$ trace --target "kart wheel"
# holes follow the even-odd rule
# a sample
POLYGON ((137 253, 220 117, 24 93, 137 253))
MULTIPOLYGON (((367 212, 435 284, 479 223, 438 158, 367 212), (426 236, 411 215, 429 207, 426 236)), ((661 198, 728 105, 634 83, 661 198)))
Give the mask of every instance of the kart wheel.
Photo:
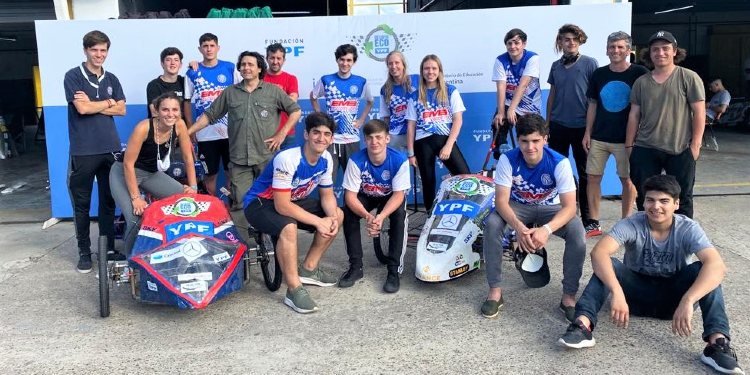
POLYGON ((387 264, 388 259, 386 254, 388 253, 389 239, 390 239, 389 234, 390 223, 387 217, 383 222, 379 237, 373 237, 373 246, 376 257, 380 263, 384 265, 387 264), (383 250, 384 246, 386 251, 383 250))
POLYGON ((282 279, 282 272, 275 251, 276 238, 266 234, 260 234, 257 239, 258 247, 258 251, 260 258, 260 264, 264 281, 268 289, 273 292, 279 289, 282 279))
POLYGON ((109 284, 110 279, 108 270, 107 251, 107 236, 99 236, 98 245, 98 255, 99 287, 100 311, 100 316, 104 318, 110 315, 109 284))

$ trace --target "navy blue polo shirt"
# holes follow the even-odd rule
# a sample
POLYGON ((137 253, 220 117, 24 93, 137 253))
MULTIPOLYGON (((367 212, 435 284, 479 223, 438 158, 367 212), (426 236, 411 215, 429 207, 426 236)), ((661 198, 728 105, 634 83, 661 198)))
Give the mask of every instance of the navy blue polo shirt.
POLYGON ((125 100, 125 98, 121 84, 114 74, 104 71, 100 78, 91 72, 83 64, 70 70, 65 74, 64 81, 65 96, 68 103, 68 124, 70 144, 70 154, 74 156, 96 155, 120 151, 121 145, 113 117, 99 113, 86 115, 80 115, 73 104, 74 95, 78 90, 86 93, 91 101, 100 101, 111 99, 116 101, 125 100))

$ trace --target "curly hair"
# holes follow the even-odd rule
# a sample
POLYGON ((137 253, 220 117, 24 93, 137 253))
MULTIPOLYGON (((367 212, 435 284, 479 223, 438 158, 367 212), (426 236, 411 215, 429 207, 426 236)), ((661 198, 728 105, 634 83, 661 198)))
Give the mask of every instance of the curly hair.
POLYGON ((588 38, 586 34, 579 26, 572 24, 566 24, 559 28, 555 43, 555 50, 558 54, 563 52, 562 41, 563 43, 563 35, 569 33, 574 35, 576 39, 581 45, 585 44, 588 38))

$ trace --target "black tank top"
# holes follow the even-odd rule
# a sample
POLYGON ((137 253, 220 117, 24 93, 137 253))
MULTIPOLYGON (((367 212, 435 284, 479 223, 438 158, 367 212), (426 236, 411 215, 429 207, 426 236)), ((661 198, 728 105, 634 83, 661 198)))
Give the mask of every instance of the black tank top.
MULTIPOLYGON (((147 138, 142 145, 138 156, 134 164, 135 167, 145 171, 153 173, 158 171, 157 164, 157 145, 154 139, 154 131, 155 127, 153 123, 153 119, 149 119, 149 130, 147 138)), ((158 145, 160 156, 164 159, 174 146, 174 142, 173 140, 177 138, 176 129, 170 140, 158 145)))

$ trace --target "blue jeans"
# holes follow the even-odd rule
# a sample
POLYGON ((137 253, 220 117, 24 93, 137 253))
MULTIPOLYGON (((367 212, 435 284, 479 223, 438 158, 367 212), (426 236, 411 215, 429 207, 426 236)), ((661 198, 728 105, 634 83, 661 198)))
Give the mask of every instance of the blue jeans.
MULTIPOLYGON (((640 274, 629 269, 618 259, 612 258, 612 263, 618 281, 623 289, 631 315, 651 317, 670 321, 683 296, 696 280, 702 266, 702 262, 695 262, 683 268, 671 277, 659 277, 640 274)), ((724 335, 729 339, 729 323, 726 315, 721 285, 698 300, 702 314, 704 331, 702 336, 705 342, 711 334, 720 333, 724 335)), ((590 319, 592 329, 596 325, 598 313, 607 299, 610 292, 604 284, 597 276, 593 275, 576 305, 576 316, 584 315, 590 319)))

